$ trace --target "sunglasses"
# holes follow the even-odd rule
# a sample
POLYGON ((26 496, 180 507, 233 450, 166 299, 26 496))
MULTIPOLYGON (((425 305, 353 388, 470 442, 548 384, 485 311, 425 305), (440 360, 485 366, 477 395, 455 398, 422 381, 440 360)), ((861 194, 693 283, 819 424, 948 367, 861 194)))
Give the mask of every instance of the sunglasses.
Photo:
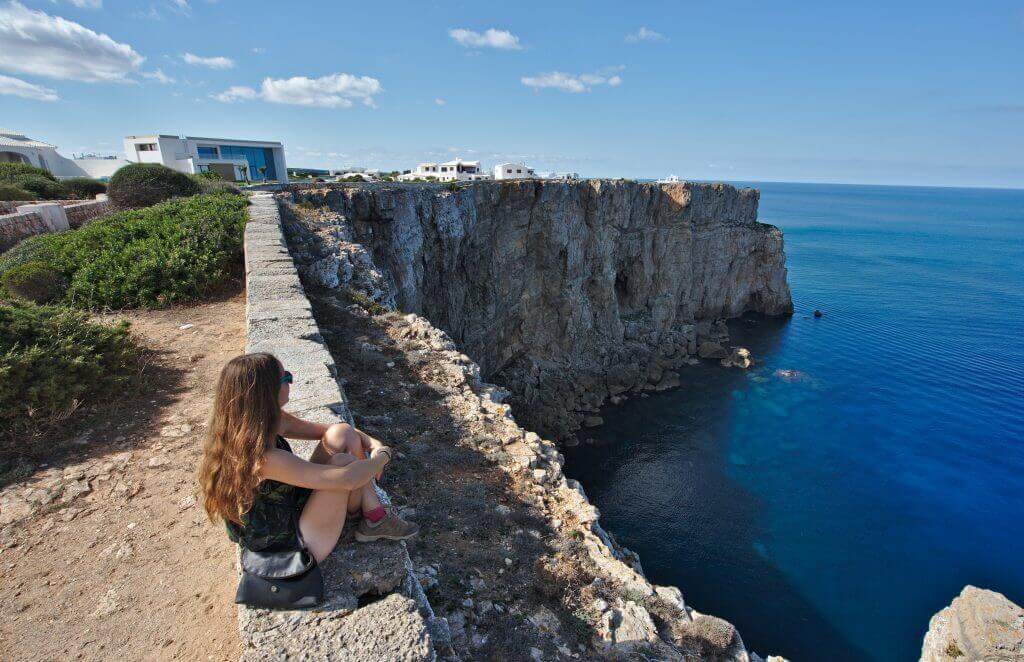
POLYGON ((288 384, 292 384, 294 380, 292 373, 286 370, 283 375, 280 379, 280 385, 288 384))

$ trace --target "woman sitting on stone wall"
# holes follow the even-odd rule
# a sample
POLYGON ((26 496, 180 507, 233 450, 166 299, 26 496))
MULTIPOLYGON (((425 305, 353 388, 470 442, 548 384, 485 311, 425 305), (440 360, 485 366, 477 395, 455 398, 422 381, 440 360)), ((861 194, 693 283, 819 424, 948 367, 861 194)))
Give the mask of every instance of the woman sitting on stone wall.
POLYGON ((211 519, 224 519, 230 538, 250 551, 296 549, 303 543, 319 562, 329 555, 338 541, 347 517, 363 515, 354 534, 357 541, 402 540, 417 534, 418 526, 400 519, 392 510, 381 505, 372 482, 392 459, 392 451, 381 442, 347 424, 324 425, 299 419, 281 410, 289 398, 292 376, 271 354, 247 354, 231 360, 220 373, 200 471, 200 481, 206 510, 211 519), (321 440, 308 462, 294 455, 284 437, 321 440))

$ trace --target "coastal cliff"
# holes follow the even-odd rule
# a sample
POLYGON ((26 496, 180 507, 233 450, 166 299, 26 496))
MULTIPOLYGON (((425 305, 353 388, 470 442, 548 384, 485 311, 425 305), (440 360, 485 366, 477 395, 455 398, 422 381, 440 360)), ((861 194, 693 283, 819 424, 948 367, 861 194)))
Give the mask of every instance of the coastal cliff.
MULTIPOLYGON (((757 221, 758 191, 719 184, 650 184, 621 181, 554 182, 525 180, 452 186, 394 185, 294 188, 295 201, 345 218, 345 240, 366 247, 382 279, 366 295, 387 307, 423 315, 448 334, 480 366, 484 378, 509 388, 517 419, 527 428, 561 439, 570 435, 607 399, 636 389, 675 386, 673 368, 691 359, 702 339, 722 340, 724 326, 713 322, 751 312, 775 316, 792 312, 781 231, 757 221)), ((339 238, 325 238, 319 272, 324 285, 336 286, 354 271, 343 264, 333 246, 339 238)))
MULTIPOLYGON (((391 441, 403 460, 386 483, 392 504, 424 525, 419 536, 405 544, 424 601, 419 621, 412 610, 400 619, 415 636, 396 636, 410 652, 407 659, 513 659, 520 660, 624 659, 756 661, 762 658, 747 650, 738 632, 730 623, 694 610, 677 588, 652 585, 645 577, 638 558, 601 527, 598 513, 581 486, 562 473, 563 458, 555 442, 522 427, 505 386, 484 381, 481 368, 450 335, 423 316, 389 309, 417 293, 398 294, 403 279, 392 276, 388 253, 420 245, 405 264, 416 270, 426 236, 437 237, 436 223, 452 217, 416 213, 405 218, 410 227, 420 226, 423 236, 383 239, 399 224, 379 218, 377 202, 357 212, 359 188, 346 192, 347 215, 327 205, 338 189, 302 190, 282 196, 283 226, 289 249, 315 311, 316 325, 294 327, 303 338, 322 339, 331 350, 335 372, 345 384, 345 401, 359 427, 391 441), (425 640, 432 651, 418 651, 425 640)), ((499 271, 487 283, 473 280, 484 268, 471 260, 499 260, 512 249, 499 243, 452 258, 441 279, 421 274, 422 281, 473 297, 494 297, 487 288, 523 287, 499 271)), ((364 187, 371 196, 449 196, 461 193, 441 187, 364 187)), ((368 592, 405 605, 417 594, 406 583, 379 582, 368 592)), ((340 639, 317 644, 312 656, 360 658, 360 648, 340 639)), ((264 652, 293 639, 274 627, 273 635, 255 642, 254 651, 264 652)), ((529 307, 525 311, 503 310, 504 320, 522 320, 532 312, 543 313, 548 304, 529 307)), ((360 575, 361 567, 339 556, 340 576, 360 575)), ((695 341, 695 323, 683 331, 667 325, 665 333, 679 333, 695 341)), ((560 196, 587 185, 556 185, 560 196)), ((430 250, 431 259, 442 261, 443 243, 430 250)), ((591 333, 585 326, 572 326, 581 341, 591 333)), ((371 607, 337 615, 350 620, 371 607)), ((451 299, 435 293, 431 306, 451 299)), ((473 244, 472 233, 461 235, 465 244, 473 244)), ((499 217, 482 227, 493 228, 499 217)))

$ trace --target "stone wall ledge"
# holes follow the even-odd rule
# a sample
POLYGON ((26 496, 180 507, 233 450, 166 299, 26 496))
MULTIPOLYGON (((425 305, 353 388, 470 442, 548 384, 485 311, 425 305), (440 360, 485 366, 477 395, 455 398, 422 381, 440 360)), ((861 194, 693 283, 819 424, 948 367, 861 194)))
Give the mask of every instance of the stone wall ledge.
MULTIPOLYGON (((434 660, 434 645, 443 641, 447 623, 436 618, 413 572, 413 567, 404 543, 356 544, 347 531, 336 549, 323 564, 327 602, 315 610, 275 611, 239 607, 239 626, 243 647, 242 660, 378 660, 383 659, 434 660), (359 605, 372 596, 385 596, 363 606, 359 605)), ((338 382, 334 362, 325 345, 284 240, 277 202, 269 192, 251 193, 250 219, 244 235, 247 295, 247 352, 273 352, 295 376, 288 412, 322 423, 353 422, 346 398, 338 382)), ((315 442, 292 442, 296 454, 308 458, 315 446, 315 442)))

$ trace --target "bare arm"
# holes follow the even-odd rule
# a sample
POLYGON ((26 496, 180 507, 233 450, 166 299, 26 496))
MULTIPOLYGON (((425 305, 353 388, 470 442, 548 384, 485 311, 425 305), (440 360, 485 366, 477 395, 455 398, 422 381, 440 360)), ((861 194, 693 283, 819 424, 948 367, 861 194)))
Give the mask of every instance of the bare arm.
POLYGON ((289 452, 278 449, 271 449, 266 455, 261 474, 262 478, 316 490, 341 491, 352 491, 365 485, 384 468, 389 458, 388 453, 375 453, 368 459, 355 461, 345 466, 312 463, 301 459, 289 452))
POLYGON ((321 424, 303 420, 292 415, 282 410, 280 429, 281 436, 294 439, 317 440, 322 438, 329 426, 325 424, 321 424))

